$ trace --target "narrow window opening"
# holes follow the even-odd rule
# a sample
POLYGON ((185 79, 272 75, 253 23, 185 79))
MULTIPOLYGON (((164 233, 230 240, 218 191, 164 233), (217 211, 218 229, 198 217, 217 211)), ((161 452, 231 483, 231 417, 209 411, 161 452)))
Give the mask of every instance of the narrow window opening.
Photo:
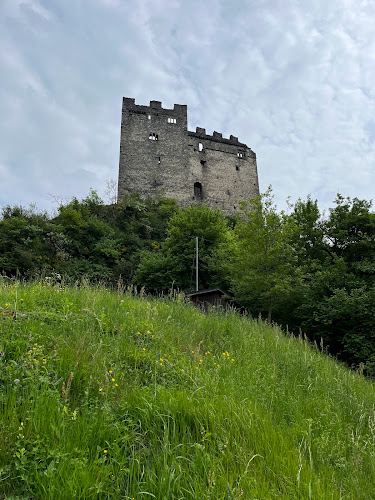
POLYGON ((203 144, 201 143, 200 142, 198 148, 200 153, 201 152, 203 151, 203 144))
POLYGON ((161 157, 159 157, 161 156, 157 157, 158 161, 159 166, 161 163, 161 157))
POLYGON ((200 182, 195 182, 194 185, 194 198, 197 200, 202 200, 202 186, 200 182))
POLYGON ((158 135, 154 133, 150 133, 149 135, 149 139, 154 141, 158 141, 158 135))
POLYGON ((244 157, 244 153, 242 152, 237 152, 237 157, 241 159, 245 158, 244 157))
POLYGON ((176 118, 168 117, 168 123, 175 124, 176 124, 177 121, 176 118))
POLYGON ((240 167, 238 166, 236 166, 236 171, 239 171, 240 169, 240 167))
POLYGON ((207 163, 207 161, 203 160, 200 161, 200 162, 203 167, 205 167, 207 163))

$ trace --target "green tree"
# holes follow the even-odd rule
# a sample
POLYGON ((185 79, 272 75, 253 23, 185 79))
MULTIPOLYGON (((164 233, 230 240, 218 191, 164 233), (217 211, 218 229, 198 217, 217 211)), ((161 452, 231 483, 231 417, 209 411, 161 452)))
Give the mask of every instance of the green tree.
POLYGON ((317 200, 312 200, 309 195, 306 201, 300 199, 293 205, 291 205, 292 211, 290 218, 297 227, 293 233, 291 241, 298 254, 299 264, 310 268, 314 267, 314 264, 323 262, 327 255, 325 251, 324 236, 324 229, 322 219, 317 200))
POLYGON ((0 220, 0 271, 12 276, 18 272, 26 277, 45 272, 54 271, 76 280, 84 276, 94 280, 116 280, 121 276, 124 281, 131 283, 140 259, 141 251, 158 248, 166 236, 167 221, 178 209, 175 201, 166 199, 142 200, 136 195, 125 197, 120 204, 106 206, 94 190, 90 190, 90 194, 81 200, 75 198, 59 207, 57 216, 52 218, 45 214, 36 213, 35 208, 12 207, 8 206, 3 208, 0 220))
POLYGON ((370 285, 374 285, 375 267, 375 214, 371 212, 372 202, 364 200, 345 198, 340 195, 337 195, 334 208, 330 210, 329 217, 325 224, 325 229, 326 251, 332 256, 342 257, 348 265, 348 269, 356 274, 360 280, 364 279, 370 285))
POLYGON ((328 217, 320 222, 321 236, 315 250, 318 257, 312 266, 310 261, 308 266, 309 270, 299 291, 299 304, 296 304, 291 314, 293 324, 301 326, 308 335, 319 342, 321 337, 331 352, 350 364, 366 363, 368 373, 374 373, 375 347, 375 321, 373 313, 375 305, 375 215, 371 210, 371 203, 364 200, 345 198, 338 194, 334 207, 329 210, 328 217))
POLYGON ((0 222, 0 271, 10 275, 14 275, 18 272, 25 275, 31 275, 36 271, 43 268, 50 268, 52 264, 54 249, 50 238, 50 234, 53 229, 46 213, 38 213, 34 207, 27 209, 15 206, 7 206, 2 209, 2 216, 0 222))
POLYGON ((144 253, 135 277, 136 284, 144 286, 150 291, 167 290, 173 285, 186 291, 193 290, 195 283, 195 248, 196 236, 199 240, 199 288, 205 288, 218 285, 219 276, 216 258, 216 249, 228 239, 229 230, 221 212, 212 210, 204 205, 193 205, 174 214, 168 224, 167 237, 160 249, 144 253))
POLYGON ((273 201, 271 187, 267 192, 247 202, 241 202, 242 217, 235 227, 235 239, 227 253, 227 258, 222 253, 222 262, 226 268, 235 298, 250 310, 252 314, 262 313, 271 321, 273 314, 287 298, 299 277, 297 265, 297 253, 291 244, 292 236, 298 228, 293 220, 283 212, 278 213, 273 201))

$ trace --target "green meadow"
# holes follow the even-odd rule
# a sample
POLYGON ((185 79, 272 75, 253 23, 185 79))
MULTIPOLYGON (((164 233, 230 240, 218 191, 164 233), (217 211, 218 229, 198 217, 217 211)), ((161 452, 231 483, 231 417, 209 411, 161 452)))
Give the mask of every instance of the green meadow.
POLYGON ((46 280, 27 284, 4 280, 0 285, 0 498, 9 500, 54 499, 200 499, 375 499, 375 387, 372 381, 349 369, 304 340, 282 332, 279 328, 234 312, 213 310, 206 314, 184 302, 181 296, 153 299, 120 287, 115 290, 85 285, 69 287, 46 280))

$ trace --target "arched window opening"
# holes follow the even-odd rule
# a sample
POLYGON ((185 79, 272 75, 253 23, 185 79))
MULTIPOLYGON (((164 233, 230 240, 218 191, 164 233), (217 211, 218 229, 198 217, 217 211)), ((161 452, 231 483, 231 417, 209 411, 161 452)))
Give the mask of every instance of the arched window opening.
POLYGON ((197 200, 202 200, 202 186, 200 182, 195 182, 194 185, 194 198, 197 200))
POLYGON ((203 151, 203 144, 201 143, 200 142, 198 148, 200 153, 201 152, 203 151))

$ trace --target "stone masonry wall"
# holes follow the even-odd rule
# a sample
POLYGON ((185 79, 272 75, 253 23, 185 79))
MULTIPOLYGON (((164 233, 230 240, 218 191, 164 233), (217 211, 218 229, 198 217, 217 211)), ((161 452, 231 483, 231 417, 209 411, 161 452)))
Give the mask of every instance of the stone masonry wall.
POLYGON ((219 208, 226 214, 236 214, 239 200, 248 199, 259 194, 258 178, 255 153, 233 135, 226 139, 216 132, 211 136, 206 134, 204 129, 198 127, 195 132, 187 132, 187 106, 175 104, 173 109, 163 109, 159 101, 151 101, 149 106, 136 105, 134 99, 123 98, 121 134, 118 191, 119 202, 124 195, 136 192, 143 198, 159 195, 174 198, 182 206, 188 206, 194 203, 204 203, 213 208, 219 208))
POLYGON ((202 202, 213 208, 220 208, 224 214, 233 214, 237 212, 239 200, 246 200, 259 194, 258 176, 255 153, 243 143, 239 143, 237 138, 232 136, 229 140, 222 138, 221 134, 214 132, 213 136, 206 135, 204 129, 198 128, 196 132, 188 132, 189 140, 189 173, 190 185, 193 181, 201 183, 202 189, 202 202))
POLYGON ((141 106, 135 105, 134 99, 124 98, 123 102, 119 168, 118 199, 121 200, 124 195, 136 192, 142 197, 148 197, 158 194, 178 199, 182 195, 180 191, 183 185, 184 169, 186 164, 187 124, 187 106, 175 105, 173 109, 162 109, 160 101, 151 101, 149 106, 141 106))

